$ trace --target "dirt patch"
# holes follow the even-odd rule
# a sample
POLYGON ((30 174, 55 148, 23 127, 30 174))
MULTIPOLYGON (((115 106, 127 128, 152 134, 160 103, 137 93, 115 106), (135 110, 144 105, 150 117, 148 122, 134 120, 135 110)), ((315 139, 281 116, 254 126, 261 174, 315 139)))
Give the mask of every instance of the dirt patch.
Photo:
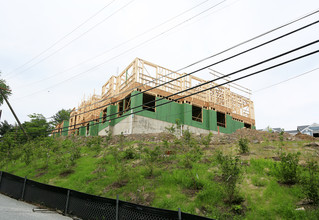
POLYGON ((40 172, 36 174, 35 177, 40 177, 46 174, 48 172, 40 172))
POLYGON ((266 150, 272 150, 277 149, 273 146, 264 146, 263 149, 266 150))
POLYGON ((313 137, 305 134, 299 133, 295 135, 295 137, 301 140, 315 140, 317 139, 313 137))
POLYGON ((317 142, 314 142, 304 145, 304 147, 319 148, 319 143, 317 142))
POLYGON ((273 157, 265 157, 265 159, 271 159, 275 161, 280 161, 280 157, 276 156, 271 156, 273 157))
POLYGON ((75 171, 71 169, 67 169, 69 170, 66 170, 60 173, 59 176, 61 177, 65 177, 69 176, 69 175, 74 173, 75 171))
POLYGON ((196 196, 199 191, 199 189, 183 189, 182 192, 188 196, 192 197, 196 196))
POLYGON ((128 181, 129 180, 120 180, 122 181, 118 181, 111 184, 106 187, 103 191, 103 193, 105 193, 111 190, 117 189, 127 185, 128 181))
POLYGON ((130 192, 127 196, 131 198, 131 202, 135 203, 140 205, 151 206, 153 199, 154 201, 155 193, 151 192, 148 192, 140 191, 135 193, 130 192))

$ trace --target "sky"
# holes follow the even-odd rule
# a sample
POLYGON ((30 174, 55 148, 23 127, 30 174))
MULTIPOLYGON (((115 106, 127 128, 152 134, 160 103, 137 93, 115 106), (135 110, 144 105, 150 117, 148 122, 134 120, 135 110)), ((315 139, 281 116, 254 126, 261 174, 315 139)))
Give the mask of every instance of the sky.
MULTIPOLYGON (((319 0, 311 0, 169 0, 154 1, 146 0, 57 0, 53 1, 31 0, 0 0, 0 77, 6 80, 12 90, 9 100, 21 122, 28 121, 30 114, 39 113, 49 118, 62 109, 70 109, 78 106, 82 99, 94 93, 100 94, 102 86, 113 75, 117 75, 137 57, 151 62, 172 70, 177 70, 278 27, 319 9, 319 0)), ((319 53, 235 82, 252 90, 251 98, 254 103, 256 125, 258 129, 268 127, 280 127, 286 130, 294 130, 299 125, 308 125, 319 121, 319 100, 317 96, 319 79, 319 53), (273 85, 309 71, 309 73, 275 86, 273 85)), ((304 45, 319 39, 319 24, 315 24, 303 30, 211 68, 226 75, 227 74, 304 45)), ((311 23, 319 20, 319 12, 309 17, 254 40, 186 69, 180 71, 187 73, 235 54, 311 23)), ((231 77, 233 79, 319 49, 319 42, 303 49, 265 64, 253 68, 231 77)), ((15 119, 5 103, 0 108, 2 112, 1 121, 7 120, 11 124, 15 124, 15 119)), ((205 69, 196 75, 206 80, 210 80, 214 77, 205 69)))

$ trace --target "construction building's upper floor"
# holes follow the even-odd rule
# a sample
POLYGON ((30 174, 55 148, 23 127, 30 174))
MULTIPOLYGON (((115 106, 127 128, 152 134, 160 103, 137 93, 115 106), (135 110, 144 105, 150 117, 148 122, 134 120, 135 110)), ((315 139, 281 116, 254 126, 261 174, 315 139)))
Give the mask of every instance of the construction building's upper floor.
MULTIPOLYGON (((249 98, 231 91, 229 86, 219 86, 216 82, 211 82, 201 86, 197 86, 207 81, 192 75, 187 75, 184 73, 178 73, 157 65, 141 59, 137 58, 129 65, 117 76, 113 76, 102 86, 102 95, 93 95, 87 100, 82 101, 78 108, 72 111, 69 123, 70 127, 76 129, 83 126, 87 126, 89 121, 101 122, 103 113, 105 106, 118 104, 118 110, 124 110, 130 106, 130 94, 134 91, 143 92, 147 90, 146 94, 159 98, 163 97, 169 100, 173 100, 178 99, 174 102, 182 104, 186 103, 195 107, 199 117, 203 116, 199 113, 199 109, 213 110, 222 114, 231 116, 233 120, 245 123, 245 127, 251 127, 255 125, 253 102, 249 98), (126 98, 126 104, 123 104, 126 98), (197 93, 193 95, 190 94, 197 93)), ((196 118, 196 114, 192 116, 196 118)))

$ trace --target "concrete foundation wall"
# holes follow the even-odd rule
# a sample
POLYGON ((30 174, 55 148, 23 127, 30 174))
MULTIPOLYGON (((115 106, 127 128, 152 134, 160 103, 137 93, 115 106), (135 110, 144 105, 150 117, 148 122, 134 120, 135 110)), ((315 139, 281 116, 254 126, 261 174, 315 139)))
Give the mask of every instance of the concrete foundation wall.
POLYGON ((218 133, 215 131, 211 131, 191 126, 184 125, 180 126, 177 127, 176 124, 167 122, 146 117, 138 115, 133 115, 124 119, 120 122, 118 123, 114 126, 109 126, 101 130, 98 134, 101 135, 107 135, 110 131, 111 129, 113 135, 118 135, 122 133, 125 134, 138 134, 155 133, 159 133, 167 131, 166 127, 167 128, 174 126, 175 128, 177 136, 181 133, 181 129, 184 130, 188 129, 190 132, 200 134, 207 134, 211 132, 215 134, 218 133))

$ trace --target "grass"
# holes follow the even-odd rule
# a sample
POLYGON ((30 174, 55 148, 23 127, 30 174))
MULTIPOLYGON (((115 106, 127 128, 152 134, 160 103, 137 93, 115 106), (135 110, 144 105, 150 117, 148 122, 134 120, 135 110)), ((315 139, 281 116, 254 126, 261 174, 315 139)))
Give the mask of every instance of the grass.
POLYGON ((238 150, 238 142, 234 141, 219 145, 218 138, 211 136, 199 138, 191 135, 184 139, 170 139, 164 138, 155 140, 135 140, 131 141, 125 137, 118 137, 119 141, 106 140, 100 137, 80 138, 71 137, 67 138, 49 138, 39 139, 29 144, 10 149, 9 155, 17 155, 13 157, 5 157, 8 152, 4 151, 5 147, 0 145, 1 153, 0 169, 19 176, 26 176, 30 179, 87 193, 112 198, 119 194, 119 199, 149 206, 173 210, 181 208, 183 212, 220 219, 319 219, 318 207, 313 205, 297 205, 305 199, 301 184, 287 185, 281 184, 278 180, 275 167, 279 153, 283 151, 289 153, 301 152, 299 169, 304 172, 302 163, 310 158, 318 160, 318 149, 303 146, 310 141, 286 141, 272 140, 268 136, 262 137, 266 140, 255 144, 249 143, 249 153, 241 154, 238 150), (222 172, 215 154, 219 151, 226 155, 240 156, 241 166, 241 175, 236 186, 243 201, 230 204, 225 201, 224 187, 221 181, 222 172), (300 207, 305 207, 305 211, 295 210, 300 207), (20 151, 27 147, 32 151, 20 151), (26 153, 31 159, 28 163, 26 153))

